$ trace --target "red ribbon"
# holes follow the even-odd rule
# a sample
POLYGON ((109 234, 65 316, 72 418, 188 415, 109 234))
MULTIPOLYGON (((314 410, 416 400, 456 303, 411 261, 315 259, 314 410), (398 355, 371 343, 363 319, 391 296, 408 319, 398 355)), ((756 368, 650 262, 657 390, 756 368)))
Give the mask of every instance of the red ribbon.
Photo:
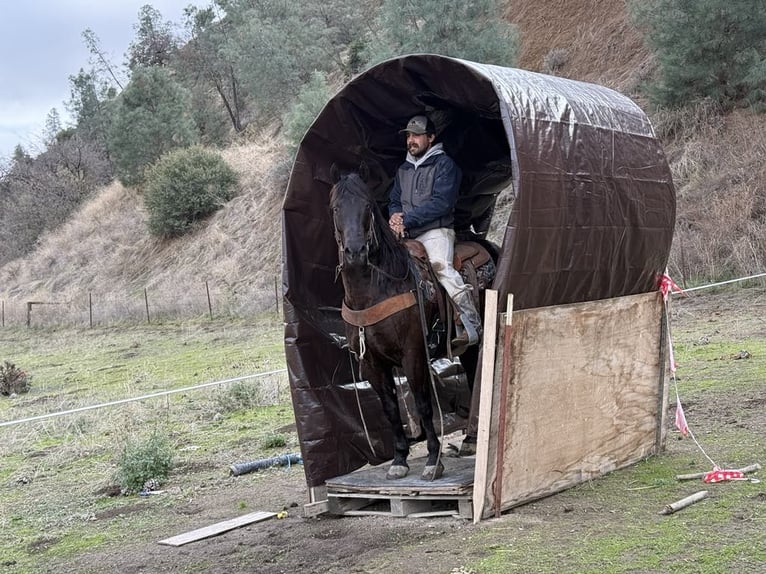
POLYGON ((672 292, 683 294, 684 292, 670 277, 666 272, 660 277, 659 284, 659 289, 663 295, 663 299, 667 301, 669 294, 672 292))
POLYGON ((715 483, 724 481, 741 479, 745 478, 745 474, 739 470, 723 470, 718 468, 706 473, 703 477, 703 481, 706 483, 715 483))

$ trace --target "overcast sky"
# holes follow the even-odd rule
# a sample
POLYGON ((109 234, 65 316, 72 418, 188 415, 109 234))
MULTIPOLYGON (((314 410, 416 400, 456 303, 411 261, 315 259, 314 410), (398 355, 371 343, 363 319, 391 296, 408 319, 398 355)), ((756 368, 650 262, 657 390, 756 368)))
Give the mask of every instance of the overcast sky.
POLYGON ((90 55, 82 39, 82 32, 89 27, 100 38, 102 48, 120 68, 125 60, 124 55, 135 34, 134 26, 138 21, 139 9, 148 3, 158 10, 163 18, 181 26, 183 22, 183 10, 187 5, 206 6, 211 2, 204 0, 1 0, 0 5, 0 163, 11 155, 15 146, 20 143, 29 152, 39 151, 42 131, 49 111, 55 107, 65 121, 68 117, 63 103, 70 99, 69 76, 77 74, 80 68, 89 69, 90 55))

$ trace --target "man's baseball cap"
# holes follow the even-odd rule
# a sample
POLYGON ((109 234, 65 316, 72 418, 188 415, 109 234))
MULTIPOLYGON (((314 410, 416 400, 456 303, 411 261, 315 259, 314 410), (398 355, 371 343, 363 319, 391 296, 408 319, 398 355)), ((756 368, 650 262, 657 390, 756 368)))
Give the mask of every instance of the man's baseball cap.
POLYGON ((433 124, 425 115, 416 115, 410 119, 406 127, 398 132, 401 133, 407 133, 407 132, 419 135, 426 134, 430 134, 435 132, 433 124))

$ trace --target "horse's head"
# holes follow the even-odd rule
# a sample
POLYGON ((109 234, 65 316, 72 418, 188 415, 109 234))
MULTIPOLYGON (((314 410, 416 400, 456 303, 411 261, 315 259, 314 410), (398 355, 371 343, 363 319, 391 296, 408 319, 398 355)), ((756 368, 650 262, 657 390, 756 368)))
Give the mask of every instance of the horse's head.
POLYGON ((381 217, 380 213, 371 197, 369 189, 361 176, 355 173, 349 173, 339 176, 330 193, 330 204, 335 234, 335 238, 339 248, 339 262, 343 267, 366 266, 370 264, 370 254, 377 249, 379 242, 379 228, 380 222, 375 219, 381 217))

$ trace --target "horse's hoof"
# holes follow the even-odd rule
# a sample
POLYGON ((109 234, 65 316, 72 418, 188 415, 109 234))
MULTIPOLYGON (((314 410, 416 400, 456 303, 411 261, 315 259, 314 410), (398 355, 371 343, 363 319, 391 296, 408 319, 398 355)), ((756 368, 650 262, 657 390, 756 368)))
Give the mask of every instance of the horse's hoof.
POLYGON ((429 481, 438 479, 442 476, 444 471, 444 467, 440 461, 437 465, 426 465, 421 476, 422 480, 427 480, 429 481))
POLYGON ((403 478, 407 475, 409 471, 409 467, 405 465, 391 465, 386 475, 386 479, 398 479, 403 478))
POLYGON ((476 454, 477 448, 477 443, 473 441, 469 442, 464 440, 461 445, 458 454, 459 457, 463 457, 472 456, 476 454))

